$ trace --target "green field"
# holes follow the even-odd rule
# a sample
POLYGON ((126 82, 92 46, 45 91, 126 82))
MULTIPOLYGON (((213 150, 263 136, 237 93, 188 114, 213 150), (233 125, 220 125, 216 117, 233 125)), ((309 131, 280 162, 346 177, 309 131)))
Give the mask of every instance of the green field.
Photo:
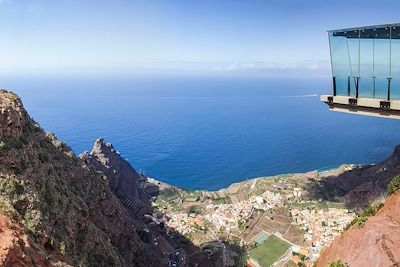
POLYGON ((290 244, 282 240, 274 235, 271 235, 268 239, 264 241, 264 243, 258 246, 250 252, 250 257, 254 260, 258 262, 262 267, 268 267, 272 265, 276 261, 290 248, 290 244))

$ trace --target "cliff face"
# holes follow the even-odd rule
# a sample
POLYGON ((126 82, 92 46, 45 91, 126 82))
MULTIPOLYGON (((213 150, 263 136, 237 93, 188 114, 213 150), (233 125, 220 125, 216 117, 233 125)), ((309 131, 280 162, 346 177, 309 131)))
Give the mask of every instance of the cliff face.
MULTIPOLYGON (((71 149, 52 135, 46 134, 26 113, 19 98, 14 94, 0 90, 0 215, 0 219, 9 220, 15 225, 14 230, 8 228, 6 223, 0 224, 2 231, 10 236, 14 236, 13 240, 23 240, 8 246, 0 256, 0 260, 11 266, 4 254, 14 255, 14 262, 25 261, 15 251, 24 250, 25 246, 17 246, 25 242, 35 253, 27 251, 24 255, 39 255, 33 258, 36 265, 47 266, 39 263, 45 258, 48 264, 62 262, 78 266, 160 266, 159 261, 139 238, 127 212, 110 190, 109 184, 122 189, 117 192, 122 196, 132 193, 138 195, 136 182, 126 188, 117 180, 110 183, 106 176, 75 156, 71 149)), ((109 163, 114 159, 109 158, 109 163)))
POLYGON ((324 179, 308 189, 311 194, 317 199, 320 198, 335 201, 339 201, 345 203, 348 207, 360 210, 370 205, 374 205, 385 201, 385 195, 389 182, 400 173, 400 146, 397 146, 391 156, 384 161, 376 165, 353 169, 324 179))
POLYGON ((110 189, 119 200, 123 206, 127 208, 133 218, 143 218, 144 213, 152 213, 148 200, 148 198, 145 194, 143 188, 145 181, 127 161, 121 157, 121 156, 110 143, 106 143, 104 139, 97 139, 94 145, 91 152, 80 155, 80 158, 92 166, 98 171, 104 173, 108 181, 110 189))
POLYGON ((323 251, 317 265, 323 267, 327 266, 331 263, 339 260, 343 263, 349 266, 400 266, 400 192, 397 192, 389 198, 382 209, 374 216, 369 219, 362 228, 356 225, 353 226, 342 235, 334 240, 330 247, 323 251))
POLYGON ((96 169, 104 173, 108 178, 110 188, 117 197, 122 200, 133 199, 139 199, 139 182, 142 178, 140 176, 126 160, 124 160, 111 144, 105 142, 104 139, 97 139, 90 153, 81 155, 81 158, 87 159, 96 169))

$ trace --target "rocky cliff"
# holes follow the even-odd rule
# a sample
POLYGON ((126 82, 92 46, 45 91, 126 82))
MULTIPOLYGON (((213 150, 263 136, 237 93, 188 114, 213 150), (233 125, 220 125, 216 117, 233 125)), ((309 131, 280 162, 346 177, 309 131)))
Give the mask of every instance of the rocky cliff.
POLYGON ((345 203, 350 208, 354 208, 360 211, 371 205, 375 205, 384 202, 388 184, 392 179, 400 173, 400 146, 397 146, 394 150, 393 154, 387 159, 379 164, 357 168, 327 177, 317 183, 312 184, 307 190, 317 199, 321 198, 333 201, 337 201, 345 203))
POLYGON ((139 193, 139 182, 142 178, 127 161, 123 159, 120 155, 110 143, 106 143, 104 139, 100 138, 95 143, 90 153, 84 153, 81 158, 88 160, 94 167, 105 174, 108 178, 110 188, 117 197, 123 200, 134 198, 140 198, 139 193))
POLYGON ((323 197, 327 199, 336 199, 346 204, 351 208, 355 208, 360 214, 354 225, 333 241, 333 243, 322 252, 318 262, 318 266, 328 266, 332 263, 340 261, 344 266, 400 266, 400 211, 398 208, 400 204, 400 192, 396 193, 386 200, 389 183, 400 174, 400 146, 397 146, 391 156, 386 160, 376 165, 357 168, 329 177, 319 182, 318 186, 310 190, 318 197, 323 197), (374 215, 369 214, 372 208, 384 202, 384 206, 374 215))
POLYGON ((122 205, 126 207, 134 218, 141 218, 146 212, 150 213, 148 198, 143 189, 145 181, 145 178, 140 175, 116 150, 111 143, 106 143, 104 139, 100 138, 95 143, 90 153, 85 152, 79 157, 89 165, 93 166, 96 170, 106 175, 110 189, 120 201, 122 205))
POLYGON ((400 266, 400 192, 397 192, 389 198, 382 209, 378 211, 376 215, 372 217, 362 226, 358 225, 354 225, 342 235, 334 240, 330 247, 324 250, 321 255, 317 266, 325 267, 334 262, 340 261, 343 265, 352 266, 380 266, 384 267, 389 266, 400 266))
MULTIPOLYGON (((161 264, 153 250, 140 240, 129 215, 112 191, 119 188, 116 192, 118 196, 124 197, 131 193, 138 195, 136 183, 125 187, 120 180, 109 181, 107 175, 97 171, 88 163, 76 157, 69 147, 55 138, 53 134, 47 134, 28 116, 20 100, 15 94, 2 90, 0 94, 0 233, 1 242, 0 263, 6 266, 37 266, 56 265, 93 266, 160 266, 161 264)), ((106 160, 113 161, 112 157, 106 160)), ((101 160, 100 153, 97 158, 101 160)))

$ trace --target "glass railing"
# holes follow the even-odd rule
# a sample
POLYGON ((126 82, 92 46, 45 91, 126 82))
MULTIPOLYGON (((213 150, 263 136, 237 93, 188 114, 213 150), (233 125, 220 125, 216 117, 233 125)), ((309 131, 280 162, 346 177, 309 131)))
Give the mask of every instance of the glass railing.
POLYGON ((400 76, 391 78, 377 77, 366 77, 346 76, 334 76, 334 95, 339 96, 347 96, 355 98, 357 97, 366 98, 370 98, 396 100, 400 100, 400 76), (357 87, 357 78, 359 82, 357 87))
POLYGON ((329 32, 329 40, 331 56, 332 70, 332 74, 334 78, 334 94, 340 96, 371 98, 390 100, 400 100, 400 25, 385 25, 335 31, 329 32))

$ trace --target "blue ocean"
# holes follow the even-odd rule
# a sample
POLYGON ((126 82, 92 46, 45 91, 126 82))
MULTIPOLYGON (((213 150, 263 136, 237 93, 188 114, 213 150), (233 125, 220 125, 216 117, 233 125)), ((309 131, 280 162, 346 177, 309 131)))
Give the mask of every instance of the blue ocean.
POLYGON ((56 133, 57 137, 70 145, 77 154, 90 150, 97 137, 105 138, 137 169, 154 178, 167 183, 189 189, 218 190, 233 183, 256 177, 334 168, 344 163, 366 164, 379 162, 390 156, 396 144, 400 144, 400 121, 368 117, 331 112, 319 99, 319 94, 328 94, 331 90, 330 78, 310 79, 277 79, 246 77, 205 77, 172 76, 166 77, 118 78, 95 77, 91 78, 36 78, 6 78, 1 80, 0 86, 18 93, 31 116, 47 131, 56 133))

